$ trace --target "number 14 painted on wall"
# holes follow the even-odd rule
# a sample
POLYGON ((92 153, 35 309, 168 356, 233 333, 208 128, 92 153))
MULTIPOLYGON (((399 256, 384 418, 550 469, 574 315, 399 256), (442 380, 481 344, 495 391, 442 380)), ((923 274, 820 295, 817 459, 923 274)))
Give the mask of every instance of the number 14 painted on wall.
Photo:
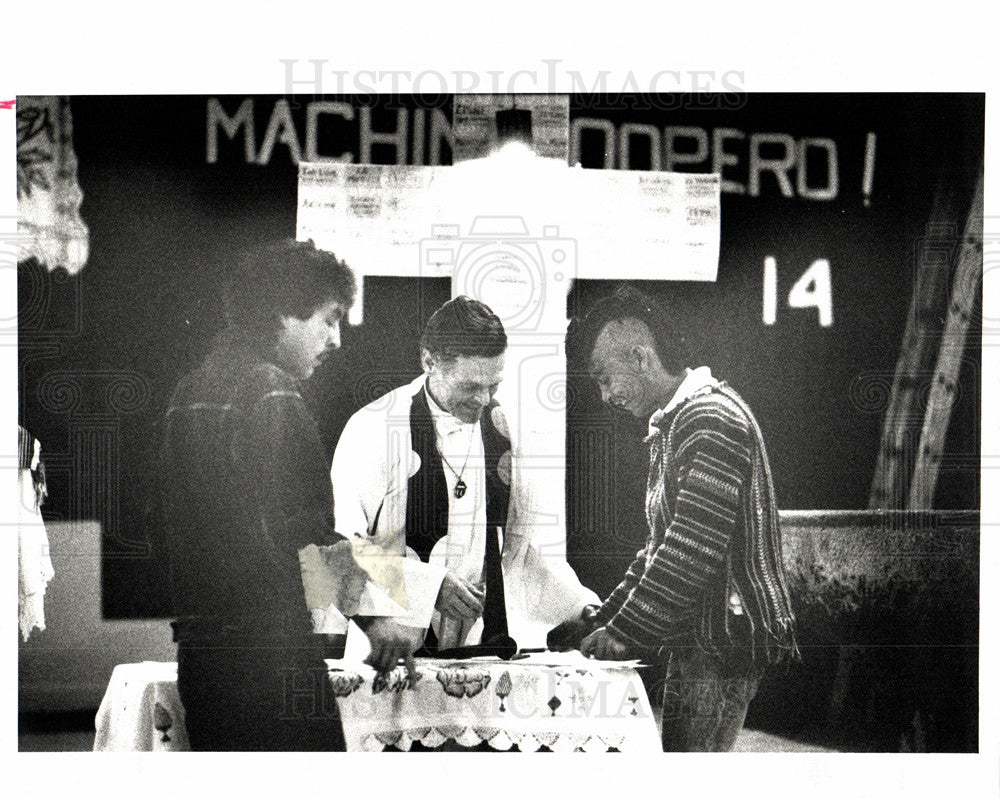
MULTIPOLYGON (((829 260, 817 258, 799 278, 790 290, 788 297, 788 306, 794 308, 802 308, 815 307, 818 312, 818 320, 821 327, 830 327, 833 323, 833 308, 831 275, 829 260)), ((764 261, 763 288, 763 321, 765 325, 775 325, 777 315, 777 266, 775 257, 767 256, 764 261)))

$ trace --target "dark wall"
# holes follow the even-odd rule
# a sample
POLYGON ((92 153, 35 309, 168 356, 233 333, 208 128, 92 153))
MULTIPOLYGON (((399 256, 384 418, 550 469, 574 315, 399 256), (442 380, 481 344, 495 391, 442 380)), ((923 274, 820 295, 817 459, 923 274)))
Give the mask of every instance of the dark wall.
MULTIPOLYGON (((927 231, 934 190, 943 182, 966 204, 984 144, 982 96, 768 95, 722 99, 575 97, 570 120, 605 120, 615 134, 627 122, 650 125, 665 137, 665 127, 687 126, 711 133, 724 126, 744 133, 725 146, 738 162, 724 167, 723 177, 746 187, 747 194, 723 193, 719 276, 717 283, 651 283, 641 286, 666 302, 687 332, 694 365, 707 364, 736 387, 754 407, 768 439, 782 508, 864 508, 875 462, 888 386, 900 345, 918 254, 929 238, 956 242, 959 231, 927 231), (834 141, 839 189, 830 200, 801 196, 795 170, 789 172, 793 196, 785 196, 777 177, 762 172, 756 196, 749 191, 748 141, 755 132, 834 141), (787 293, 810 264, 825 257, 831 264, 834 323, 821 328, 815 308, 788 308, 787 293), (768 255, 778 264, 777 318, 773 326, 762 323, 762 272, 768 255), (871 131, 878 137, 871 192, 863 185, 865 137, 871 131)), ((220 136, 217 161, 207 162, 206 97, 74 97, 72 107, 84 219, 90 230, 90 260, 78 278, 47 274, 29 262, 19 268, 21 420, 41 439, 50 467, 49 517, 99 518, 105 526, 104 609, 109 617, 168 613, 146 508, 155 491, 155 448, 159 420, 175 381, 202 356, 221 324, 217 275, 221 264, 246 245, 294 234, 297 173, 288 147, 278 141, 266 164, 247 163, 242 137, 220 136), (80 387, 81 402, 67 404, 59 388, 69 380, 80 387)), ((584 579, 605 592, 621 572, 617 565, 642 544, 641 494, 646 460, 638 431, 605 415, 587 382, 571 379, 569 421, 570 552, 584 579), (578 432, 601 429, 597 439, 578 432)), ((449 282, 380 277, 366 283, 365 326, 345 332, 343 353, 320 369, 308 389, 330 451, 349 413, 381 391, 417 374, 416 343, 424 320, 449 294, 449 282)), ((966 455, 978 450, 978 350, 970 351, 948 441, 953 466, 943 470, 937 506, 977 507, 978 464, 966 455)), ((373 127, 392 130, 400 103, 412 118, 407 147, 412 161, 415 108, 424 116, 424 161, 431 145, 430 107, 450 118, 450 98, 350 98, 353 106, 374 105, 373 127)), ((632 161, 624 161, 619 143, 590 131, 581 134, 579 156, 584 168, 603 166, 607 144, 613 168, 650 168, 642 137, 632 138, 632 161)), ((344 125, 322 116, 318 147, 323 153, 360 152, 359 119, 344 125)), ((611 287, 616 264, 608 264, 608 281, 578 281, 570 296, 570 311, 579 312, 611 287)), ((259 152, 278 97, 256 97, 253 140, 259 152)), ((821 149, 811 148, 806 165, 806 192, 828 181, 821 149)), ((290 109, 300 147, 304 147, 305 99, 290 109)), ((373 161, 393 161, 394 148, 376 144, 373 161)), ((711 171, 711 155, 696 164, 675 166, 678 170, 711 171)), ((218 98, 228 114, 235 114, 244 97, 218 98)), ((781 146, 763 145, 760 157, 781 158, 781 146)), ((448 164, 451 151, 444 144, 440 161, 448 164)), ((677 152, 695 144, 678 140, 677 152)))

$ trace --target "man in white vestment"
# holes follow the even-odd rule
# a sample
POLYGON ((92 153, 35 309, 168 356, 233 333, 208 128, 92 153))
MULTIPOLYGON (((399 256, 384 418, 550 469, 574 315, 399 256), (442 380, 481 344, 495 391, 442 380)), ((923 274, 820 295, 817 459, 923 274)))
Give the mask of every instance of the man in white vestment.
POLYGON ((586 607, 599 604, 598 596, 581 584, 562 553, 543 552, 532 542, 536 518, 520 477, 520 465, 503 412, 494 397, 502 377, 507 339, 501 320, 484 303, 461 296, 446 303, 430 318, 421 340, 422 376, 369 403, 350 418, 338 442, 332 466, 336 528, 341 534, 366 538, 368 554, 361 562, 399 607, 389 610, 400 623, 428 629, 425 647, 430 651, 480 644, 508 646, 511 637, 520 648, 544 647, 547 630, 565 621, 580 618, 586 607))

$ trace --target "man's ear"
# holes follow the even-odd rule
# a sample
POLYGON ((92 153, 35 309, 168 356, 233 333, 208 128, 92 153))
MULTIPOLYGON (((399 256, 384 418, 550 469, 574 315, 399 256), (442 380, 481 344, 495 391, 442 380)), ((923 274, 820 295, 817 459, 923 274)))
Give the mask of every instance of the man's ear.
POLYGON ((432 354, 427 349, 423 348, 421 350, 421 365, 425 373, 430 373, 433 369, 435 362, 432 354))
POLYGON ((630 351, 630 355, 637 371, 641 373, 649 369, 650 365, 649 352, 646 347, 640 344, 636 344, 630 351))

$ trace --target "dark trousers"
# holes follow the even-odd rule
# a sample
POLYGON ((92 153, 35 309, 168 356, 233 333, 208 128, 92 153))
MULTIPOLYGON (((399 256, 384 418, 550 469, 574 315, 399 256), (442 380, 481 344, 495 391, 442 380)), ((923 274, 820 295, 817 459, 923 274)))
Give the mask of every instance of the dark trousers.
POLYGON ((760 669, 748 666, 746 658, 739 655, 725 662, 694 647, 672 651, 663 685, 662 737, 663 750, 674 752, 712 752, 731 751, 745 720, 749 703, 757 693, 761 673, 760 669))
POLYGON ((178 642, 178 690, 185 710, 187 731, 192 750, 213 751, 343 751, 345 746, 340 718, 322 657, 322 649, 310 639, 300 639, 268 643, 229 639, 206 642, 178 642))

